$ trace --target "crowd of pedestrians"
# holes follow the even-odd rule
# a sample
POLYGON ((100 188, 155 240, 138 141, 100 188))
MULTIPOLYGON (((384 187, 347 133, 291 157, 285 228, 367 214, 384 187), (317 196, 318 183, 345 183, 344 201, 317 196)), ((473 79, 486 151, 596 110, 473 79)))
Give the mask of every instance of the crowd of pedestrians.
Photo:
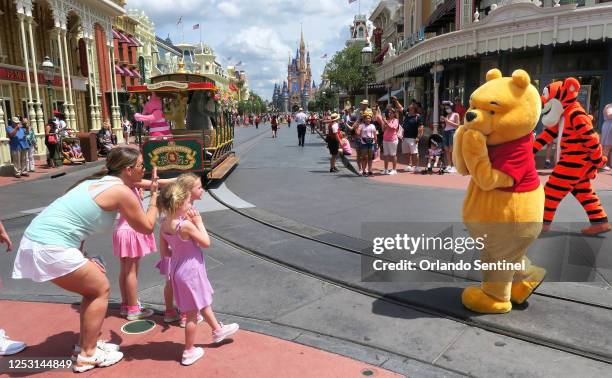
MULTIPOLYGON (((383 175, 398 175, 398 157, 402 154, 405 165, 404 172, 425 174, 434 172, 435 167, 439 174, 456 173, 452 160, 452 146, 454 133, 461 123, 465 110, 458 98, 453 102, 445 101, 441 104, 443 113, 439 120, 441 135, 434 133, 431 127, 426 126, 426 116, 420 103, 413 99, 405 108, 394 95, 383 111, 376 103, 371 106, 367 100, 360 101, 358 109, 347 108, 338 116, 339 144, 343 144, 343 133, 347 136, 346 141, 353 143, 356 153, 357 172, 361 176, 372 176, 372 162, 381 157, 384 163, 383 175)), ((330 140, 334 143, 335 138, 330 137, 333 133, 327 125, 326 133, 328 146, 333 157, 336 145, 330 145, 330 140)), ((329 115, 323 114, 321 124, 334 124, 329 115)), ((350 149, 341 148, 340 153, 345 150, 352 154, 350 149)), ((332 164, 330 169, 336 166, 332 164)))

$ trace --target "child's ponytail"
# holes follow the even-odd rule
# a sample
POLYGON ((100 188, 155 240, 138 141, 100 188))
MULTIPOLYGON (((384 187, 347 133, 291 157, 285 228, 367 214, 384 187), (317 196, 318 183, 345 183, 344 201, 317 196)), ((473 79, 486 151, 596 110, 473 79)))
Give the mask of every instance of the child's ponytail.
POLYGON ((176 212, 185 202, 189 200, 190 196, 190 190, 185 190, 182 186, 175 183, 171 183, 161 189, 160 194, 157 199, 157 206, 160 211, 172 217, 176 212))

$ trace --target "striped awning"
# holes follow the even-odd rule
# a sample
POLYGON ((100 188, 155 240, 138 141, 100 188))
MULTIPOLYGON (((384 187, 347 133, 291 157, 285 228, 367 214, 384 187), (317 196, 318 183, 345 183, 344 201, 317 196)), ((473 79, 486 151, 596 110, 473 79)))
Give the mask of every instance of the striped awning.
POLYGON ((120 66, 116 65, 115 66, 115 72, 116 74, 125 75, 125 72, 124 71, 120 66))

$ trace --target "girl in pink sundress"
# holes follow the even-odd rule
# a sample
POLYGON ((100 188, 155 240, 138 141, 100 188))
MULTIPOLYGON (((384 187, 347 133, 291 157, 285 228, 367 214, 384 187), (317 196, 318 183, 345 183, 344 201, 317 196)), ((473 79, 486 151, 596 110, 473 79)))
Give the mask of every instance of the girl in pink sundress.
MULTIPOLYGON (((180 319, 180 327, 184 328, 186 324, 186 314, 182 313, 179 315, 174 306, 174 299, 171 282, 169 278, 170 256, 162 256, 156 266, 164 277, 166 277, 166 283, 164 289, 164 295, 165 307, 164 320, 166 323, 170 323, 180 319)), ((199 177, 192 173, 180 174, 176 180, 177 184, 184 190, 190 192, 190 202, 193 208, 194 201, 201 199, 204 192, 200 177, 199 177)), ((198 313, 198 324, 204 320, 201 314, 198 313)))
MULTIPOLYGON (((153 310, 141 307, 138 298, 138 279, 139 263, 141 258, 149 254, 157 251, 154 235, 139 233, 129 226, 124 216, 120 215, 113 231, 113 247, 114 255, 120 258, 120 268, 119 283, 122 300, 120 310, 120 316, 127 316, 127 320, 134 320, 148 317, 153 314, 153 310)), ((149 189, 152 181, 143 179, 131 188, 134 194, 142 204, 142 189, 149 189)), ((160 186, 166 185, 177 180, 175 179, 160 179, 158 182, 160 186)))
POLYGON ((201 312, 212 331, 213 342, 218 343, 235 333, 240 327, 236 323, 225 325, 217 321, 211 306, 212 302, 213 291, 207 276, 204 261, 204 257, 200 247, 207 249, 210 245, 210 238, 204 226, 199 212, 193 208, 190 201, 191 193, 183 188, 177 182, 162 189, 158 202, 158 207, 167 216, 163 220, 160 227, 160 249, 162 256, 170 256, 169 275, 176 304, 181 312, 186 314, 185 345, 181 363, 186 366, 194 363, 204 355, 203 348, 194 346, 197 326, 197 314, 201 312))

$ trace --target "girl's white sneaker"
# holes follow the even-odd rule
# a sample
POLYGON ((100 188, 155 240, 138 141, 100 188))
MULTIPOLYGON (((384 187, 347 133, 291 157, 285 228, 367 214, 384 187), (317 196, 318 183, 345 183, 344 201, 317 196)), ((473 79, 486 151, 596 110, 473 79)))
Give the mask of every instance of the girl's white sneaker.
POLYGON ((194 347, 189 351, 185 351, 183 352, 181 364, 185 366, 188 366, 193 364, 198 360, 203 357, 205 353, 203 348, 199 347, 194 347))
POLYGON ((224 324, 220 322, 221 329, 217 331, 212 331, 213 341, 214 343, 218 343, 224 340, 225 338, 230 336, 239 330, 239 325, 236 323, 225 325, 224 324))

